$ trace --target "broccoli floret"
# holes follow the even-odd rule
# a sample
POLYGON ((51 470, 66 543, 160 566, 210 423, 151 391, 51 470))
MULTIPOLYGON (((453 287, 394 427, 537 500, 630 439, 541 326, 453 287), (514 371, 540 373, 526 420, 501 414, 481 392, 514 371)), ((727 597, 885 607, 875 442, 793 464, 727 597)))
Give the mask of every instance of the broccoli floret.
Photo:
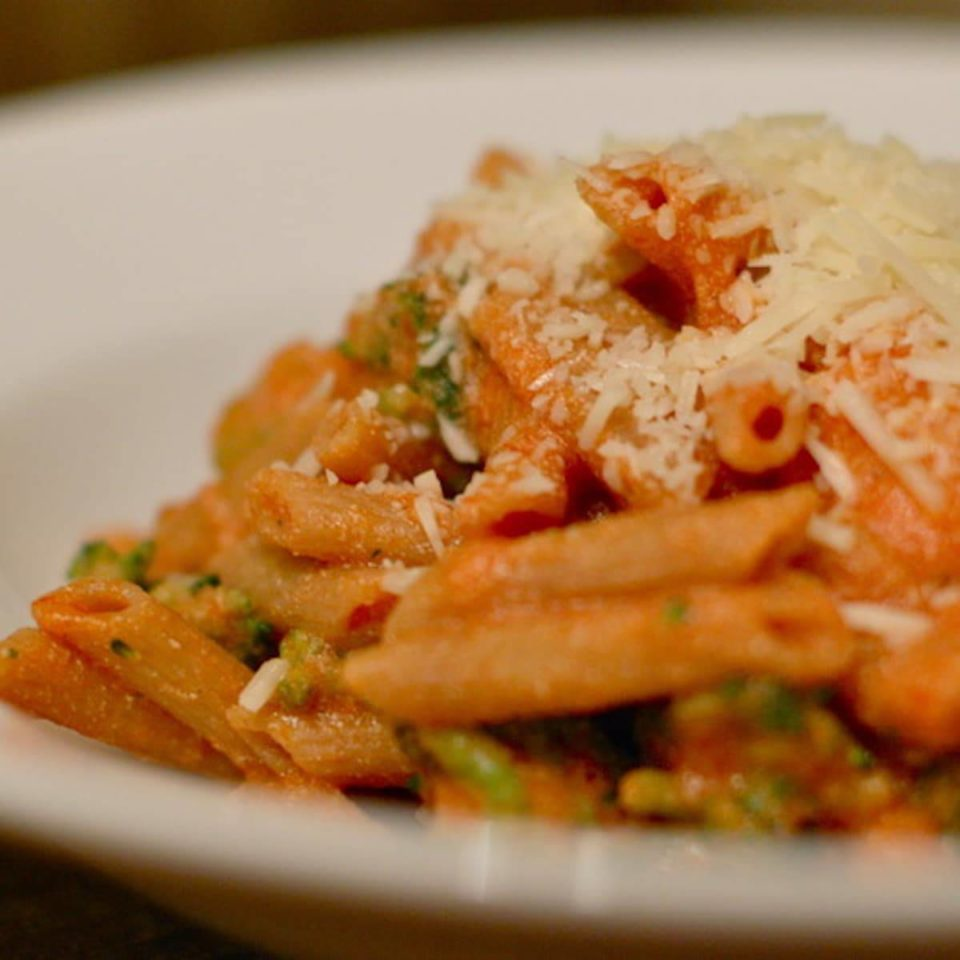
POLYGON ((452 420, 459 419, 461 412, 461 389, 453 378, 447 358, 432 367, 417 367, 411 385, 413 390, 431 402, 438 413, 452 420))
POLYGON ((127 553, 122 555, 120 559, 123 578, 135 583, 145 588, 147 584, 147 572, 155 551, 155 544, 151 541, 142 541, 127 553))
POLYGON ((202 590, 206 588, 215 588, 221 586, 221 580, 219 576, 211 573, 197 577, 189 587, 189 591, 191 595, 196 596, 202 590))
POLYGON ((133 648, 123 640, 119 638, 115 638, 110 641, 110 651, 117 656, 127 659, 131 659, 135 656, 135 652, 133 648))
POLYGON ((242 626, 245 636, 243 644, 235 651, 235 655, 250 667, 254 668, 273 655, 276 648, 276 628, 267 621, 255 616, 246 616, 243 621, 242 626))
POLYGON ((489 811, 501 813, 523 813, 528 805, 526 791, 510 751, 490 736, 470 731, 452 730, 419 730, 418 737, 420 745, 447 774, 476 788, 483 795, 489 811))
POLYGON ((303 707, 310 699, 316 689, 317 669, 310 661, 325 652, 329 652, 329 646, 321 638, 302 630, 291 630, 280 643, 279 654, 289 665, 288 671, 278 688, 278 695, 282 703, 291 710, 303 707))
POLYGON ((409 316, 415 330, 420 331, 426 327, 428 320, 427 307, 428 301, 424 294, 415 290, 405 290, 397 294, 397 301, 402 311, 409 316))
POLYGON ((97 540, 83 544, 69 565, 67 575, 70 580, 86 577, 95 577, 127 580, 145 588, 147 587, 146 573, 154 553, 154 545, 152 541, 142 541, 127 552, 121 554, 105 541, 97 540))

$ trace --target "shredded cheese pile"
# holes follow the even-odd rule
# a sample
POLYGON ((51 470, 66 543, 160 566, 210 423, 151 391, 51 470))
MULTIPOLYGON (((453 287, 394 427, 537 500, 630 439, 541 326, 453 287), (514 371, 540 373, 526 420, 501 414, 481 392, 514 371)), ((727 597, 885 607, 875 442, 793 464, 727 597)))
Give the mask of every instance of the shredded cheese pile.
MULTIPOLYGON (((752 259, 721 297, 725 309, 740 322, 735 328, 706 331, 688 326, 670 340, 653 339, 643 330, 612 333, 590 303, 609 288, 590 268, 611 250, 617 239, 578 196, 575 178, 592 174, 569 163, 508 176, 502 187, 474 186, 439 208, 438 216, 472 228, 441 266, 446 277, 471 273, 457 304, 457 322, 467 322, 484 291, 496 287, 519 298, 513 308, 520 325, 530 296, 547 295, 558 303, 533 333, 556 364, 551 380, 568 379, 587 399, 589 412, 576 438, 581 448, 604 457, 603 477, 614 490, 623 489, 625 475, 651 476, 679 500, 695 500, 702 466, 697 452, 711 429, 702 407, 705 391, 748 370, 766 370, 774 382, 792 379, 790 388, 846 419, 924 507, 934 512, 944 505, 944 490, 935 472, 945 456, 926 441, 932 410, 960 409, 960 196, 960 167, 923 161, 896 139, 869 146, 853 141, 821 116, 744 119, 734 127, 667 147, 662 155, 691 170, 683 189, 695 197, 731 184, 755 199, 753 207, 710 226, 713 238, 736 236, 764 224, 775 248, 752 259), (830 371, 842 361, 879 353, 890 355, 909 388, 921 385, 926 394, 909 408, 880 401, 870 382, 831 379, 830 371), (613 416, 631 415, 642 444, 602 438, 603 429, 613 416), (594 349, 593 364, 571 376, 567 359, 584 342, 594 349), (812 343, 823 348, 820 375, 801 375, 799 366, 812 343)), ((840 500, 856 497, 855 485, 840 458, 811 432, 807 445, 840 500)), ((608 144, 605 162, 611 170, 624 169, 650 155, 651 145, 608 144)), ((651 217, 659 236, 669 242, 677 228, 673 209, 639 204, 630 217, 651 217)), ((568 411, 545 398, 539 407, 555 424, 564 424, 568 411)))

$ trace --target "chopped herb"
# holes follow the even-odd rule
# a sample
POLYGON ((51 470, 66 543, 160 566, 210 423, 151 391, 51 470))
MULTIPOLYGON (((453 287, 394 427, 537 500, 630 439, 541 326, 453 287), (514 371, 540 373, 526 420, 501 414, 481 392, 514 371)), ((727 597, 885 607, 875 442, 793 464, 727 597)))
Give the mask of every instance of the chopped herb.
POLYGON ((869 770, 876 766, 876 758, 871 751, 859 745, 850 746, 848 753, 848 760, 851 766, 861 770, 869 770))
POLYGON ((243 616, 252 614, 253 606, 251 599, 244 592, 234 588, 225 591, 223 601, 225 609, 231 613, 243 616))
POLYGON ((356 349, 349 340, 342 340, 337 345, 336 349, 342 356, 349 360, 359 360, 359 356, 356 349))
POLYGON ((155 551, 155 545, 153 541, 146 540, 139 543, 120 558, 123 578, 135 583, 144 588, 148 586, 146 575, 155 551))
POLYGON ((289 662, 291 666, 297 666, 309 657, 321 651, 324 646, 324 640, 304 630, 294 629, 287 633, 281 642, 279 650, 280 656, 289 662))
POLYGON ((447 357, 432 367, 417 366, 411 385, 413 390, 430 401, 438 413, 452 419, 459 418, 461 411, 460 387, 453 379, 447 357))
POLYGON ((67 570, 67 577, 71 580, 95 575, 95 571, 102 569, 108 565, 117 564, 118 556, 115 550, 104 541, 92 541, 83 544, 71 561, 67 570))
POLYGON ((250 654, 258 658, 261 654, 265 655, 270 652, 270 647, 275 635, 275 628, 267 621, 251 615, 244 623, 244 627, 248 634, 251 648, 250 654))
POLYGON ((403 420, 413 419, 419 412, 423 416, 423 401, 407 386, 403 384, 395 384, 379 391, 377 409, 381 414, 403 420))
POLYGON ((423 777, 418 773, 413 773, 407 780, 405 784, 406 789, 413 793, 418 794, 421 792, 423 785, 423 777))
POLYGON ((118 638, 111 639, 109 646, 112 653, 123 658, 130 659, 134 657, 135 653, 134 649, 123 640, 118 638))
POLYGON ((779 684, 770 684, 760 707, 759 720, 762 726, 770 731, 784 733, 801 733, 805 727, 803 704, 800 698, 791 690, 779 684))
POLYGON ((197 577, 189 587, 189 591, 191 595, 196 596, 199 592, 205 588, 215 588, 221 586, 221 580, 219 576, 211 573, 197 577))
POLYGON ((420 744, 447 774, 476 788, 484 797, 489 811, 501 813, 520 813, 527 809, 526 792, 510 751, 490 736, 470 731, 448 730, 420 730, 419 735, 420 744))
POLYGON ((19 653, 18 649, 12 647, 8 647, 3 650, 3 657, 6 659, 16 659, 19 657, 19 653))
POLYGON ((373 341, 361 357, 364 362, 377 369, 389 369, 391 360, 391 341, 385 332, 378 331, 373 341))
POLYGON ((306 705, 315 691, 315 681, 319 675, 316 663, 310 664, 310 660, 323 652, 327 646, 322 639, 303 630, 292 630, 286 634, 279 646, 279 654, 289 665, 288 672, 277 688, 277 694, 281 702, 289 709, 298 709, 306 705))
POLYGON ((380 548, 374 548, 370 554, 370 560, 376 560, 383 556, 383 550, 380 548))
POLYGON ((685 623, 690 607, 688 602, 681 597, 668 599, 664 605, 663 614, 664 619, 668 624, 677 625, 685 623))
POLYGON ((415 329, 420 332, 426 327, 428 319, 427 310, 427 297, 422 293, 415 290, 404 290, 397 295, 397 301, 402 310, 408 315, 415 329))
POLYGON ((70 580, 85 577, 99 577, 107 579, 121 579, 133 582, 142 587, 147 588, 146 573, 154 552, 154 545, 152 541, 142 541, 125 554, 121 554, 105 541, 97 540, 83 544, 69 565, 67 575, 70 580))
POLYGON ((294 672, 294 674, 289 674, 278 684, 277 691, 278 698, 284 707, 295 710, 305 706, 313 693, 314 687, 302 673, 294 672))

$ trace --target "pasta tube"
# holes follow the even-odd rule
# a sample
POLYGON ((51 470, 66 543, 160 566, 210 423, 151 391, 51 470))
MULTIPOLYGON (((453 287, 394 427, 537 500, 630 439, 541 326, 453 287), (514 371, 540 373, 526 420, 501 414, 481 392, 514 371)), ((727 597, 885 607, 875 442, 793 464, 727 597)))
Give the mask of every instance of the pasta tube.
POLYGON ((808 422, 807 405, 797 392, 788 392, 768 381, 725 386, 708 396, 706 408, 713 430, 718 456, 725 463, 739 471, 756 474, 785 465, 799 453, 805 442, 808 422))
POLYGON ((240 735, 228 723, 227 714, 252 676, 250 670, 176 614, 134 585, 121 580, 79 580, 40 598, 33 603, 34 616, 41 629, 90 660, 120 682, 153 702, 215 747, 245 773, 263 779, 295 772, 290 758, 264 740, 240 735))
POLYGON ((375 638, 387 614, 395 603, 395 596, 384 591, 382 584, 386 571, 380 567, 325 567, 313 561, 294 558, 282 551, 265 547, 252 538, 238 543, 219 556, 213 565, 225 584, 242 590, 251 600, 255 608, 272 623, 285 630, 297 627, 318 634, 340 649, 364 644, 375 638))
POLYGON ((25 712, 71 729, 80 734, 162 764, 211 776, 232 778, 239 775, 232 763, 195 732, 149 700, 131 690, 78 654, 40 631, 23 628, 0 645, 0 699, 25 712))
POLYGON ((397 744, 392 724, 349 696, 339 696, 326 699, 310 712, 287 711, 274 706, 253 714, 236 707, 231 714, 231 720, 237 728, 260 732, 273 738, 307 774, 339 787, 380 787, 401 786, 413 771, 410 761, 397 744))
POLYGON ((367 563, 384 557, 418 565, 431 561, 453 536, 452 514, 447 503, 439 497, 412 489, 385 489, 373 492, 343 484, 332 484, 291 471, 273 469, 260 472, 248 487, 247 509, 253 524, 263 541, 282 547, 295 555, 331 562, 367 563))
POLYGON ((614 595, 693 582, 728 582, 748 579, 778 559, 790 555, 802 545, 807 525, 817 505, 817 495, 810 486, 798 486, 775 492, 751 494, 694 507, 617 514, 557 530, 546 531, 507 543, 490 539, 459 548, 430 570, 407 592, 385 631, 385 642, 415 637, 424 621, 445 611, 470 609, 508 595, 538 598, 614 595))
POLYGON ((706 585, 654 590, 640 597, 556 600, 548 604, 514 604, 491 613, 421 622, 418 638, 355 652, 347 658, 343 677, 348 688, 380 710, 410 722, 428 725, 463 725, 584 712, 687 691, 741 675, 771 675, 799 685, 834 680, 846 669, 853 651, 852 640, 825 588, 811 577, 787 573, 767 582, 744 585, 706 585))

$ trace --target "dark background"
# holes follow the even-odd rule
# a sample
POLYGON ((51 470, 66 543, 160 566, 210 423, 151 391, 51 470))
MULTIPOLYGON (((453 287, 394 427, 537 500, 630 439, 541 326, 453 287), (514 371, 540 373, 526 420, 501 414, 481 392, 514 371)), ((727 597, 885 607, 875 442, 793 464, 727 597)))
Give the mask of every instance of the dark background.
MULTIPOLYGON (((0 0, 0 97, 130 69, 252 48, 383 34, 397 34, 428 28, 549 21, 593 16, 646 18, 798 15, 925 20, 960 18, 960 0, 675 0, 614 0, 602 4, 583 0, 337 0, 0 0)), ((86 960, 267 960, 264 955, 191 926, 95 875, 40 852, 23 849, 15 836, 0 837, 0 956, 7 960, 86 960)))
POLYGON ((807 13, 823 16, 934 18, 960 17, 960 0, 610 0, 604 3, 594 0, 455 0, 0 0, 0 93, 18 91, 122 69, 259 46, 366 35, 454 25, 527 22, 589 16, 657 18, 667 16, 733 15, 750 16, 807 13))

